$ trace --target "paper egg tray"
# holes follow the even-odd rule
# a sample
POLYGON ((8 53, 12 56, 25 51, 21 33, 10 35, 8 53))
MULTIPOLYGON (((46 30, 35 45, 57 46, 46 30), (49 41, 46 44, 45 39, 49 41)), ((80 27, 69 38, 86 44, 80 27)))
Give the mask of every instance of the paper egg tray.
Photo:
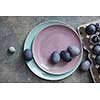
MULTIPOLYGON (((92 22, 85 24, 81 25, 77 28, 78 32, 81 36, 83 43, 84 52, 83 56, 86 55, 85 53, 86 53, 87 51, 87 55, 88 58, 91 62, 91 66, 92 66, 89 71, 90 71, 91 77, 92 75, 93 82, 99 83, 100 81, 100 70, 99 72, 100 65, 98 65, 95 63, 95 59, 96 55, 93 54, 92 49, 94 45, 90 42, 89 38, 90 36, 86 34, 85 30, 86 26, 93 23, 94 24, 99 23, 100 25, 100 20, 97 21, 93 22, 92 22), (85 51, 86 51, 86 52, 85 52, 85 51)), ((97 32, 96 34, 98 34, 97 32)), ((100 43, 99 42, 99 44, 100 44, 100 43)))

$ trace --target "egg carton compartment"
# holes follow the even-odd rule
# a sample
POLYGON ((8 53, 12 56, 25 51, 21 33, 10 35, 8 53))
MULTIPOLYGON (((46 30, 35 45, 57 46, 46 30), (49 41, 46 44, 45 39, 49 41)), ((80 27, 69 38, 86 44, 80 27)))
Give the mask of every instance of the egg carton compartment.
POLYGON ((88 35, 86 32, 86 27, 91 24, 95 24, 95 26, 97 22, 100 26, 100 20, 97 21, 91 22, 90 22, 86 24, 80 25, 77 29, 78 33, 82 36, 80 37, 82 40, 84 51, 86 51, 86 52, 84 52, 83 56, 86 55, 86 53, 87 51, 87 55, 88 59, 92 62, 92 66, 89 71, 90 71, 91 77, 92 75, 93 82, 100 83, 100 64, 97 64, 95 60, 97 55, 95 54, 94 53, 93 47, 100 44, 100 34, 100 30, 97 30, 95 34, 91 35, 88 35), (96 37, 94 36, 99 37, 94 41, 97 41, 96 43, 94 43, 90 40, 94 37, 96 37), (99 40, 98 41, 97 40, 98 38, 99 40))

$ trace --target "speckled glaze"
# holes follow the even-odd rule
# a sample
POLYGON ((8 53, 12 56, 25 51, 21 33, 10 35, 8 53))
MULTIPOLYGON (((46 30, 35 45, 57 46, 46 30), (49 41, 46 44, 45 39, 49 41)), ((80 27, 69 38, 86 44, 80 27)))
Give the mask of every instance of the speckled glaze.
MULTIPOLYGON (((35 62, 33 58, 30 62, 29 60, 29 62, 25 61, 27 65, 33 73, 37 75, 38 77, 48 80, 60 80, 65 78, 72 74, 78 67, 82 59, 83 51, 82 53, 79 61, 77 65, 77 66, 74 67, 71 71, 67 72, 64 74, 58 75, 50 74, 42 70, 41 71, 41 67, 40 69, 39 67, 35 62)), ((45 28, 52 25, 57 25, 61 24, 64 25, 64 23, 57 21, 53 20, 51 21, 52 20, 41 23, 32 29, 32 30, 28 35, 26 39, 24 44, 24 48, 23 51, 26 49, 31 49, 32 48, 32 44, 35 38, 35 37, 37 34, 38 33, 45 28)))
POLYGON ((34 58, 39 67, 45 71, 52 74, 63 74, 69 71, 76 66, 80 59, 80 55, 73 58, 71 62, 66 63, 61 60, 60 63, 54 65, 50 63, 50 57, 53 51, 58 51, 59 53, 63 50, 65 50, 70 46, 76 46, 80 48, 82 54, 81 45, 81 43, 79 38, 74 31, 70 28, 64 25, 60 25, 60 24, 58 25, 52 25, 47 27, 38 33, 38 34, 35 39, 33 43, 32 49, 34 58))

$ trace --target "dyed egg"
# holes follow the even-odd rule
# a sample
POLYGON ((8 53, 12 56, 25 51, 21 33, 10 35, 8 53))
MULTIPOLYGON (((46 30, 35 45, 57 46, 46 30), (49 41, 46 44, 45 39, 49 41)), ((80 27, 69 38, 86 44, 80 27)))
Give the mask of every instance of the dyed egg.
POLYGON ((99 37, 96 35, 92 35, 90 38, 90 42, 94 44, 99 42, 99 37))
POLYGON ((87 71, 88 71, 91 65, 90 61, 88 60, 87 60, 83 62, 80 67, 82 69, 80 70, 87 71))
POLYGON ((100 53, 100 45, 98 44, 99 45, 95 45, 92 50, 94 54, 99 55, 100 53))
POLYGON ((32 51, 30 49, 26 49, 24 52, 24 57, 26 61, 28 61, 32 60, 33 56, 32 51))
POLYGON ((51 62, 54 64, 56 64, 60 62, 60 56, 58 52, 56 51, 54 51, 51 55, 51 62))
POLYGON ((78 56, 80 53, 80 49, 76 46, 69 46, 68 48, 68 52, 73 56, 78 56))
POLYGON ((61 51, 60 55, 63 61, 68 62, 70 62, 72 59, 72 57, 70 53, 64 50, 62 51, 61 51))
POLYGON ((96 64, 100 65, 100 55, 96 57, 95 60, 96 64))
POLYGON ((85 30, 88 35, 92 35, 96 33, 97 29, 96 26, 97 25, 91 24, 87 26, 85 30))

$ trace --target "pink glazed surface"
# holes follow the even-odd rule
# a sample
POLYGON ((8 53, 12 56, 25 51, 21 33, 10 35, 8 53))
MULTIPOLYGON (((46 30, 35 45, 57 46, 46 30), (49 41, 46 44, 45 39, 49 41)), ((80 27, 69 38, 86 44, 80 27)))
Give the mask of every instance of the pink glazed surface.
POLYGON ((56 74, 63 74, 67 72, 71 69, 75 67, 79 61, 80 59, 80 55, 72 59, 72 61, 68 63, 66 63, 61 60, 58 64, 52 65, 50 62, 50 57, 53 51, 58 51, 60 54, 61 50, 66 50, 68 47, 69 46, 75 45, 79 47, 81 50, 81 43, 79 38, 73 30, 65 26, 61 25, 53 25, 51 26, 50 26, 44 29, 40 32, 39 32, 34 41, 32 46, 32 50, 35 61, 40 68, 49 73, 56 74))

